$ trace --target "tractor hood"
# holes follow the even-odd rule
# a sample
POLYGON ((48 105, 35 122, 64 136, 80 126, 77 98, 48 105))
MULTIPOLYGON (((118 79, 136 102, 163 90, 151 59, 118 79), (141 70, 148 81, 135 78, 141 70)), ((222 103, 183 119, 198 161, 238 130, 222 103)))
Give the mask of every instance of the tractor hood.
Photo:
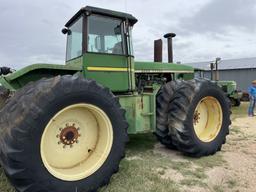
POLYGON ((193 67, 179 64, 168 63, 150 62, 135 62, 135 73, 194 73, 194 69, 193 67))

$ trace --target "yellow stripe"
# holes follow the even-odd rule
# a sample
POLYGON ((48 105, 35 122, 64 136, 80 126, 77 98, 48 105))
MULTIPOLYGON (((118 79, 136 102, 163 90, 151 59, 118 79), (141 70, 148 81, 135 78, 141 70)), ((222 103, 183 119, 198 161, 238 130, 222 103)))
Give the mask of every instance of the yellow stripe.
POLYGON ((172 70, 136 70, 135 73, 194 73, 194 71, 180 71, 176 70, 178 71, 172 70))
POLYGON ((128 68, 120 68, 106 67, 87 67, 87 70, 90 71, 109 71, 124 72, 128 72, 128 68))

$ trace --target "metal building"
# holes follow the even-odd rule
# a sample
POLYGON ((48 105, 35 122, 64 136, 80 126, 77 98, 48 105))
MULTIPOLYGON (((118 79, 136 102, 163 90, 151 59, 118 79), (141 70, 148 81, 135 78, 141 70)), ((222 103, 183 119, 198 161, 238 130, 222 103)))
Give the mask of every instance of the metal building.
MULTIPOLYGON (((256 57, 252 57, 254 58, 245 58, 239 59, 223 60, 221 61, 218 66, 219 70, 219 80, 233 80, 237 82, 237 86, 238 90, 240 90, 244 92, 247 92, 248 87, 251 83, 251 81, 256 79, 256 57)), ((213 61, 208 62, 188 63, 187 65, 193 66, 195 68, 199 68, 205 70, 203 73, 205 78, 211 79, 210 63, 213 61)), ((198 75, 200 74, 195 74, 198 75)))

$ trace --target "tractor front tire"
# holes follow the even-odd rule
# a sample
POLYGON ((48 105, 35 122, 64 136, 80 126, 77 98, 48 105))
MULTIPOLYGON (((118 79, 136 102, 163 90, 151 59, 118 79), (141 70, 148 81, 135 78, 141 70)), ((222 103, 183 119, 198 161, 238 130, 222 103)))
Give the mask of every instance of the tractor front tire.
POLYGON ((113 95, 110 90, 98 84, 92 80, 87 80, 81 77, 69 76, 58 76, 50 79, 43 79, 27 85, 19 91, 10 99, 1 112, 0 121, 2 129, 0 139, 1 148, 0 158, 1 164, 8 178, 18 192, 86 192, 95 191, 102 186, 108 184, 111 176, 119 170, 119 163, 124 156, 125 149, 125 145, 128 140, 128 136, 127 131, 128 125, 125 118, 125 112, 121 107, 119 103, 118 98, 113 95))
POLYGON ((229 127, 231 123, 230 118, 230 104, 229 100, 218 86, 206 80, 200 79, 195 80, 185 81, 175 92, 172 101, 171 101, 168 115, 170 133, 173 145, 179 150, 187 155, 197 157, 211 155, 219 151, 226 140, 226 137, 229 133, 229 127))

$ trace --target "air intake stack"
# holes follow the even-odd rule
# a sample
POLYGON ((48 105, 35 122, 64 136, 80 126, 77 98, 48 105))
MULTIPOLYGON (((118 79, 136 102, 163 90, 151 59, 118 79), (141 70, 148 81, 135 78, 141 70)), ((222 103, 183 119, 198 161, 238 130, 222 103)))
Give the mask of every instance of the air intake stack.
POLYGON ((160 40, 155 40, 154 43, 154 62, 162 62, 162 58, 163 52, 162 54, 163 48, 163 44, 162 39, 158 39, 160 40))

